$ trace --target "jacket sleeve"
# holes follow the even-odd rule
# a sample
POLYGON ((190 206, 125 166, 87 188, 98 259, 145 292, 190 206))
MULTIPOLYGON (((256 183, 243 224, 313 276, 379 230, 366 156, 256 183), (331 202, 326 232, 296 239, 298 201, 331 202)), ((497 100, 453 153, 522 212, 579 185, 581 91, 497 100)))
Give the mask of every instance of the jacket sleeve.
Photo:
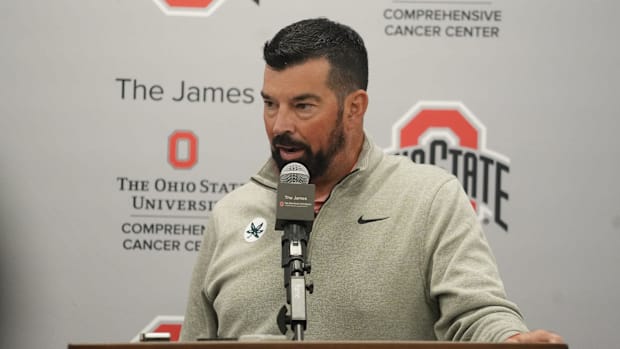
POLYGON ((437 338, 441 340, 488 342, 502 341, 515 334, 528 331, 516 305, 506 299, 504 288, 497 269, 496 262, 469 200, 457 179, 453 177, 439 187, 430 206, 426 224, 427 234, 425 245, 426 257, 426 279, 429 301, 438 307, 439 317, 434 327, 437 338))
POLYGON ((216 338, 218 325, 216 313, 213 308, 212 302, 208 297, 205 290, 205 278, 209 265, 215 243, 214 238, 214 229, 213 218, 209 218, 199 254, 192 275, 185 315, 180 337, 180 341, 195 341, 199 338, 216 338))

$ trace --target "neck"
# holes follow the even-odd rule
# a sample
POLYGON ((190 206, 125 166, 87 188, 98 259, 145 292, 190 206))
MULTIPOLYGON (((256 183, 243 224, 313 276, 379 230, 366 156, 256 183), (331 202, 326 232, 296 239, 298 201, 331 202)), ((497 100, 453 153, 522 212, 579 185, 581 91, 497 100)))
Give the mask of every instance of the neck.
POLYGON ((330 165, 330 170, 324 175, 312 181, 315 185, 315 195, 317 198, 326 197, 330 194, 334 186, 339 182, 353 170, 355 165, 357 162, 363 146, 364 137, 362 137, 355 141, 355 144, 342 150, 338 155, 334 157, 330 165))

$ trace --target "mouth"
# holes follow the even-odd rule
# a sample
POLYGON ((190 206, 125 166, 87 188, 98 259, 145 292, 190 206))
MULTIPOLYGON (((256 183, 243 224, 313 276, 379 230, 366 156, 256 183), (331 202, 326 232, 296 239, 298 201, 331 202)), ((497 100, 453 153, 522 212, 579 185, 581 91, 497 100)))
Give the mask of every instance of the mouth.
POLYGON ((301 147, 290 146, 284 145, 277 145, 276 148, 277 149, 279 153, 281 158, 286 161, 297 159, 303 156, 305 150, 301 147))

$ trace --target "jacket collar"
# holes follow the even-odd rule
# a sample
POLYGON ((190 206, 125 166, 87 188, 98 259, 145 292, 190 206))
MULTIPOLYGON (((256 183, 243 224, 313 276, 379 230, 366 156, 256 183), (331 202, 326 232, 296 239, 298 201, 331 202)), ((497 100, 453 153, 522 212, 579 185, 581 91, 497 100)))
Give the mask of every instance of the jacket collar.
MULTIPOLYGON (((365 134, 362 150, 352 173, 363 173, 377 166, 383 157, 384 155, 383 150, 380 148, 365 134)), ((251 177, 251 179, 259 184, 275 190, 279 181, 279 172, 274 160, 270 157, 258 172, 257 174, 251 177)))

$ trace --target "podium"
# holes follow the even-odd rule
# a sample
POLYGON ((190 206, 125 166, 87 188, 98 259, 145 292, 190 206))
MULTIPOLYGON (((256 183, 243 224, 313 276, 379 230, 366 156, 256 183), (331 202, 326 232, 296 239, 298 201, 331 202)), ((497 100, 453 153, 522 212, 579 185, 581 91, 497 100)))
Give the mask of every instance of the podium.
POLYGON ((206 341, 204 342, 158 342, 94 344, 69 344, 67 349, 568 349, 568 344, 530 344, 494 343, 448 342, 414 341, 299 341, 277 341, 272 342, 264 341, 206 341))

